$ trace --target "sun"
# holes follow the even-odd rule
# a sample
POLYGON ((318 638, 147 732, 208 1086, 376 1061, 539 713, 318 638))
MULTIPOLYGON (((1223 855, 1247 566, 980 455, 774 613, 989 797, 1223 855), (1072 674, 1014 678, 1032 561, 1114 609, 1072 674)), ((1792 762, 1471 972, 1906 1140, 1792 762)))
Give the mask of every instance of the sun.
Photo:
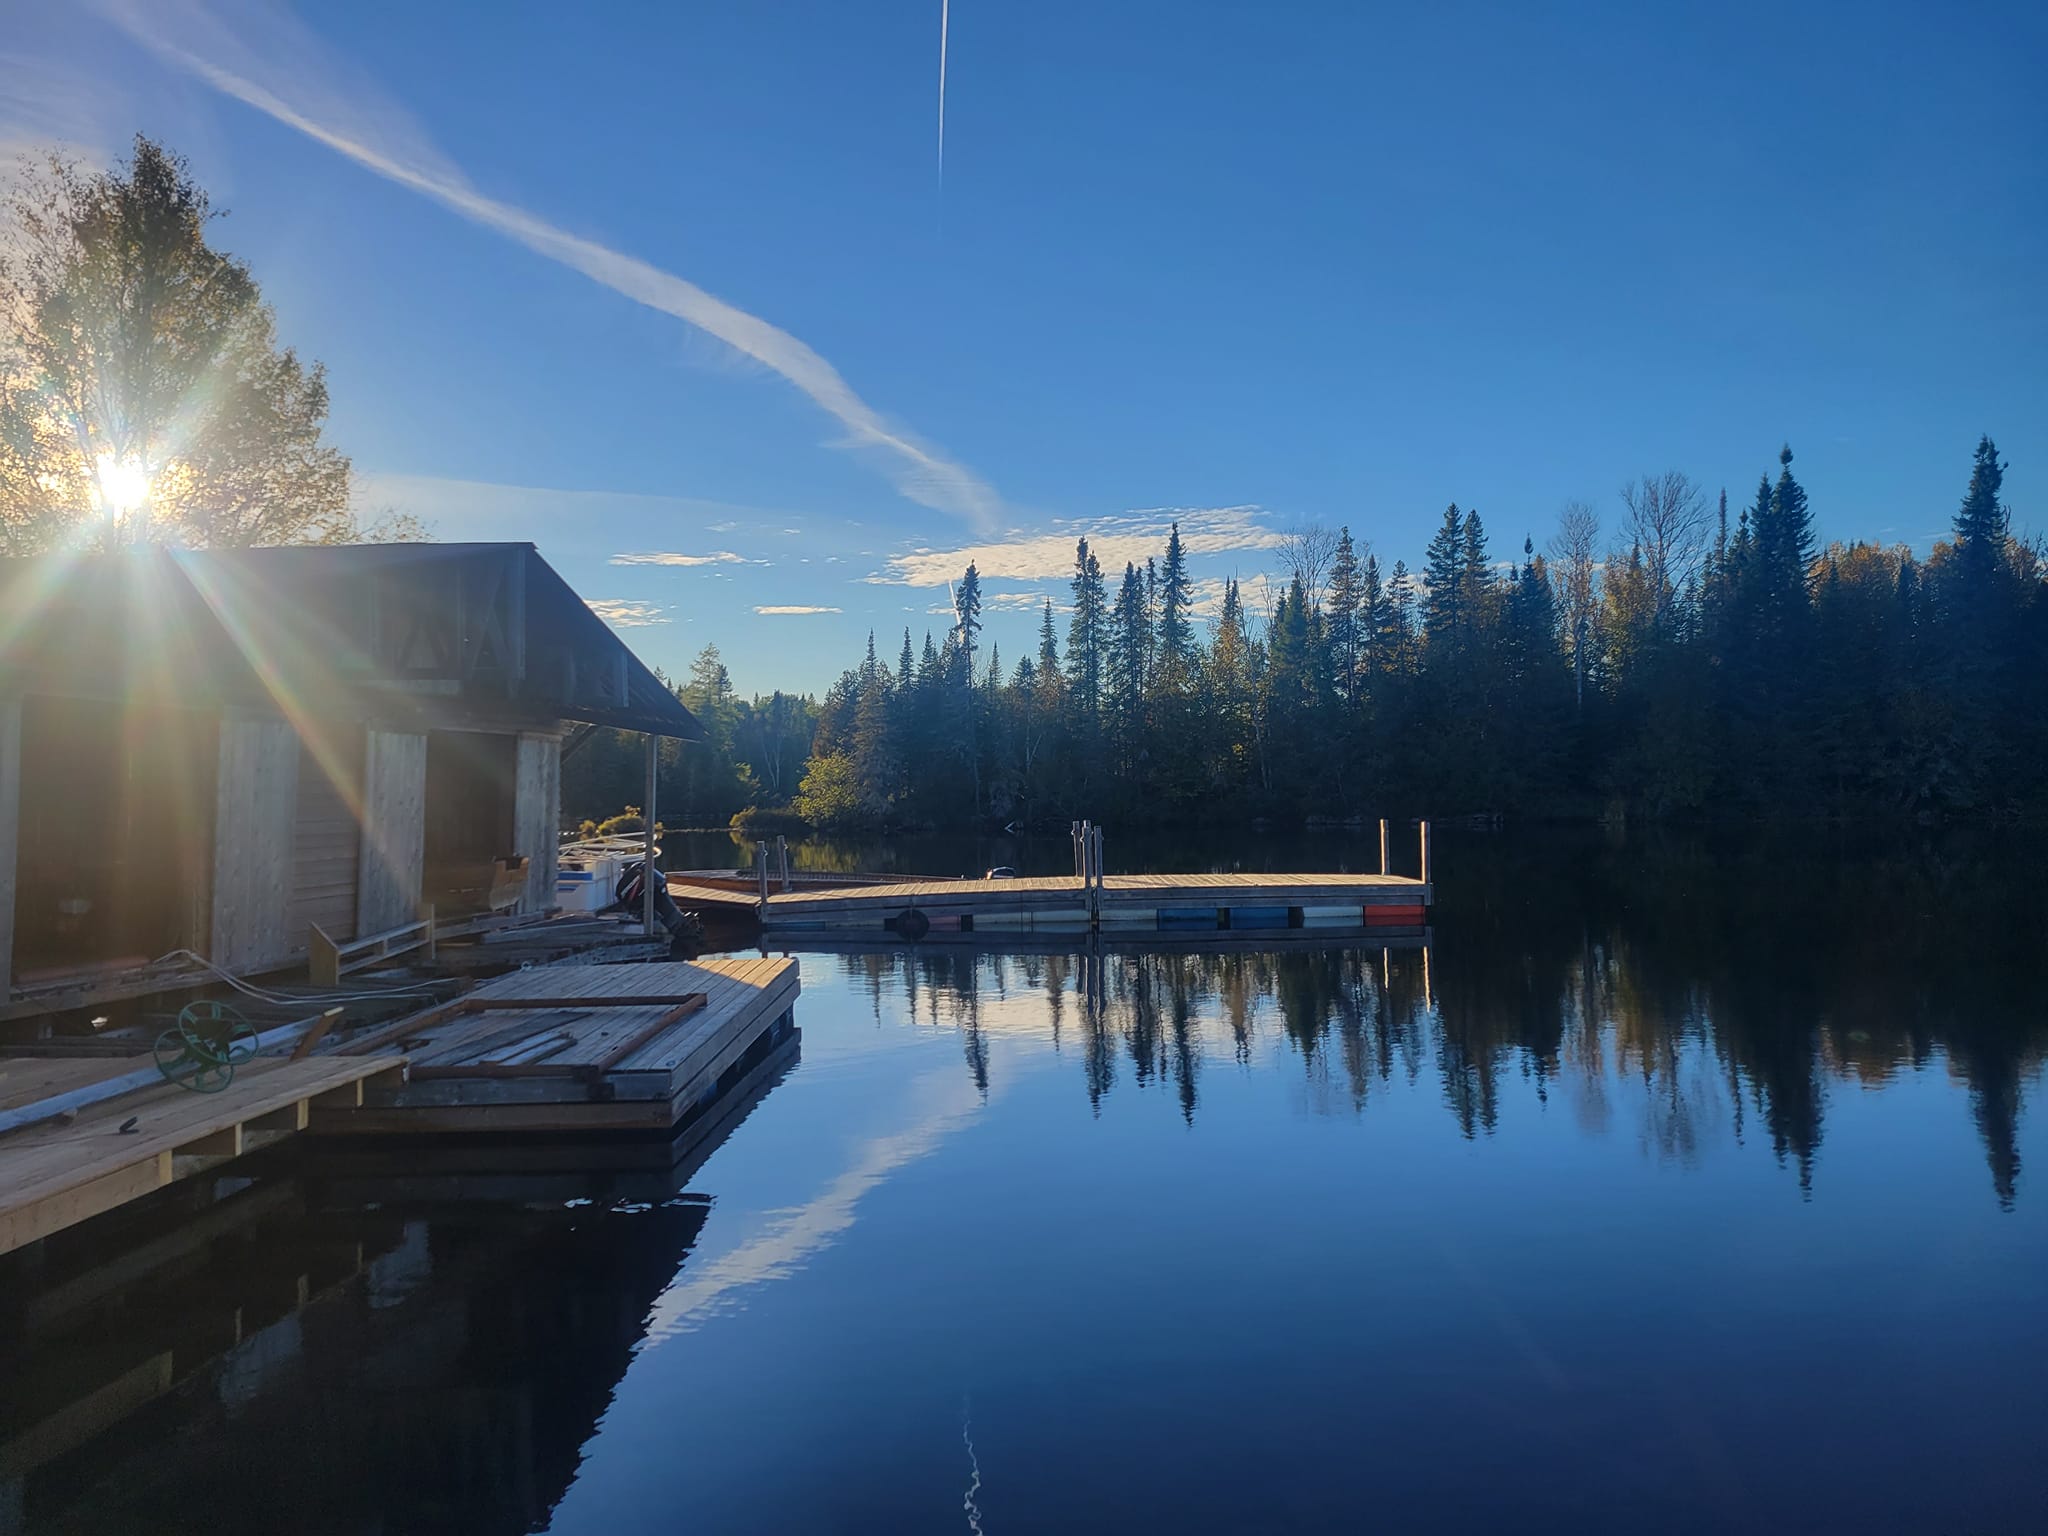
POLYGON ((124 515, 144 505, 149 500, 150 482, 146 469, 138 463, 124 462, 110 452, 99 454, 95 466, 98 502, 103 510, 124 515))

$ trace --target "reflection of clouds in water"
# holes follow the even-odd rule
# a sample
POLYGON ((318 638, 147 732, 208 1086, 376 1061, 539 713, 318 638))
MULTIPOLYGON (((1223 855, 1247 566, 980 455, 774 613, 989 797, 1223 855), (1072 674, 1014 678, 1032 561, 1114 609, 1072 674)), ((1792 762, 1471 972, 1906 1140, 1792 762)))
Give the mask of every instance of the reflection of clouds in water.
POLYGON ((852 1163, 811 1200, 794 1209, 771 1213, 766 1229, 706 1263, 693 1257, 674 1284, 654 1302, 645 1341, 651 1345, 688 1331, 739 1301, 738 1292, 791 1275, 854 1225, 859 1202, 897 1170, 931 1153, 982 1108, 982 1096, 953 1069, 925 1073, 915 1080, 913 1098, 931 1102, 908 1128, 862 1143, 852 1163))

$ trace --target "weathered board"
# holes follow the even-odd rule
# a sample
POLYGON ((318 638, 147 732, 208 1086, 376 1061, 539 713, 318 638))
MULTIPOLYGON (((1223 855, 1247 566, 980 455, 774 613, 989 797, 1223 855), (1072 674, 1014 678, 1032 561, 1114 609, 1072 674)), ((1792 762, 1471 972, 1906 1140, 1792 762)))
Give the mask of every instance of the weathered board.
POLYGON ((290 902, 300 746, 294 727, 286 720, 230 711, 220 721, 209 954, 215 964, 232 971, 254 970, 288 959, 295 947, 290 925, 290 902))
POLYGON ((263 1057, 242 1067, 226 1090, 196 1094, 168 1084, 92 1104, 71 1120, 44 1122, 0 1136, 0 1254, 22 1246, 308 1126, 313 1107, 341 1109, 360 1104, 364 1080, 402 1074, 402 1058, 388 1055, 346 1058, 330 1056, 299 1062, 263 1057))
POLYGON ((358 933, 377 933, 412 921, 421 902, 424 873, 427 739, 424 734, 370 730, 366 742, 356 928, 358 933))
POLYGON ((665 1130, 709 1097, 725 1073, 790 1012, 801 986, 796 961, 778 958, 719 958, 690 963, 641 963, 612 966, 570 965, 526 970, 491 982, 457 1004, 428 1012, 419 1023, 392 1026, 422 1077, 380 1089, 361 1114, 345 1117, 333 1129, 348 1133, 559 1131, 618 1129, 665 1130), (528 1054, 520 1046, 545 1054, 519 1064, 547 1069, 508 1075, 489 1064, 528 1054), (648 1032, 690 994, 704 994, 705 1005, 648 1032), (519 1008, 487 1006, 495 1000, 531 1005, 523 1027, 519 1008))
POLYGON ((527 891, 515 910, 521 913, 538 912, 554 905, 559 848, 561 744, 557 737, 523 733, 518 739, 515 767, 513 820, 515 851, 529 858, 527 891))
POLYGON ((361 732, 350 733, 333 760, 324 764, 310 745, 302 743, 293 838, 293 880, 288 924, 295 949, 305 948, 309 928, 317 924, 334 942, 346 942, 356 936, 361 833, 352 804, 359 797, 365 750, 361 732))

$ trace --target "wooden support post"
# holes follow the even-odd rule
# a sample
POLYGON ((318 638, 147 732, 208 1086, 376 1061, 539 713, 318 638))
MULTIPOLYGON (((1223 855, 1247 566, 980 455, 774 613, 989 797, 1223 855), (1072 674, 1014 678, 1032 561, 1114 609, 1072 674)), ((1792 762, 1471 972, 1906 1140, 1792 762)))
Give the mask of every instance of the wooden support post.
POLYGON ((656 933, 656 881, 664 878, 657 868, 656 827, 658 776, 658 737, 650 732, 644 736, 645 784, 643 815, 644 831, 643 841, 644 873, 642 905, 643 931, 650 935, 656 933))
POLYGON ((311 924, 308 933, 308 971, 310 983, 315 987, 330 988, 338 986, 340 978, 340 955, 338 945, 316 924, 311 924))
POLYGON ((1420 868, 1420 880, 1427 885, 1431 878, 1431 850, 1430 823, 1426 820, 1419 822, 1420 868))
POLYGON ((759 892, 759 904, 761 911, 765 914, 770 893, 770 877, 768 867, 768 852, 766 842, 756 842, 756 857, 759 892))
POLYGON ((1378 823, 1379 841, 1380 875, 1385 876, 1390 874, 1388 823, 1383 817, 1378 823))
POLYGON ((781 890, 786 893, 792 889, 791 868, 786 836, 778 834, 776 838, 776 850, 781 890))
POLYGON ((20 756, 22 709, 19 698, 0 698, 0 1008, 6 1005, 11 989, 20 802, 20 756))

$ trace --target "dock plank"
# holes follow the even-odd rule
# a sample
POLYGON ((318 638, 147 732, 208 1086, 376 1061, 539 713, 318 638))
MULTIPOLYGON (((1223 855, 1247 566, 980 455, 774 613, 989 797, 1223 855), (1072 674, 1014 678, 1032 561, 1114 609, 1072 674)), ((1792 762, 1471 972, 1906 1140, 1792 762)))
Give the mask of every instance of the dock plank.
POLYGON ((264 1057, 242 1066, 230 1087, 213 1094, 193 1093, 169 1084, 139 1090, 86 1107, 71 1122, 45 1121, 0 1136, 0 1252, 6 1252, 143 1196, 164 1185, 295 1130, 305 1122, 298 1108, 321 1096, 403 1067, 401 1056, 370 1056, 296 1061, 264 1057))
POLYGON ((666 1128, 683 1089, 697 1091, 706 1068, 737 1059, 788 1012, 799 991, 798 966, 791 958, 743 956, 609 966, 563 966, 502 976, 478 988, 466 1001, 516 1000, 531 1007, 472 1012, 422 1028, 433 1040, 418 1059, 433 1063, 432 1077, 383 1091, 366 1111, 322 1128, 349 1133, 547 1131, 666 1128), (522 1018, 569 1033, 573 1038, 516 1075, 490 1074, 485 1060, 512 1048, 522 1018), (638 1038, 692 994, 704 995, 704 1006, 673 1020, 647 1039, 638 1038), (618 1061, 604 1066, 606 1056, 630 1041, 633 1047, 618 1061), (569 1015, 579 1000, 592 1004, 579 1018, 569 1015), (619 1006, 600 1006, 607 997, 622 1000, 619 1006), (590 1074, 603 1065, 601 1083, 590 1074))

